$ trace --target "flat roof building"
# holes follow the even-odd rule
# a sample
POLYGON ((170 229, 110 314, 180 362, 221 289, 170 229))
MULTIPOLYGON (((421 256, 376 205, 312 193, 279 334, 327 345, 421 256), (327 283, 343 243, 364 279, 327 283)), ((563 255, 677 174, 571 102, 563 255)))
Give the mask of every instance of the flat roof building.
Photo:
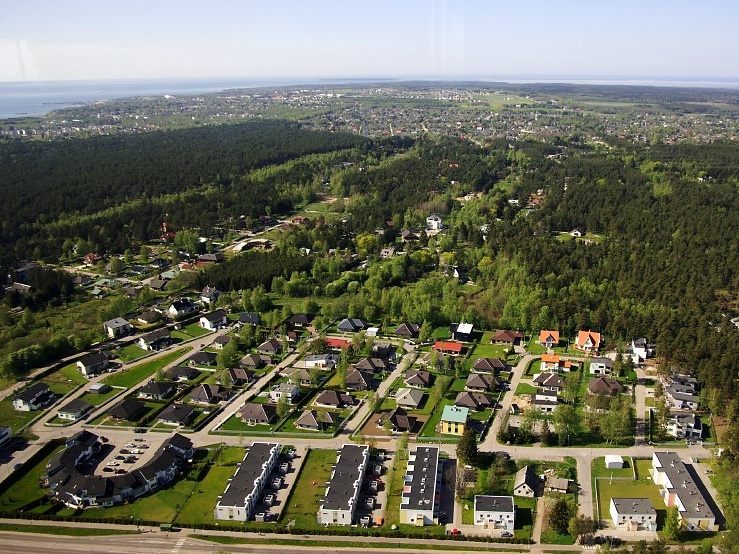
POLYGON ((513 497, 509 496, 476 495, 474 498, 474 525, 488 529, 502 529, 513 532, 515 526, 515 513, 516 509, 513 497))
POLYGON ((330 480, 327 484, 325 495, 319 502, 318 522, 323 525, 352 525, 359 495, 367 467, 369 456, 369 446, 363 445, 345 444, 337 452, 337 460, 333 467, 330 480))
POLYGON ((417 447, 415 451, 409 453, 400 506, 400 523, 404 523, 421 526, 438 524, 442 473, 442 466, 439 462, 439 449, 435 447, 417 447))
POLYGON ((242 461, 238 466, 232 478, 228 480, 227 486, 223 494, 219 496, 214 512, 214 518, 218 520, 224 520, 247 521, 251 516, 262 492, 277 462, 280 451, 280 445, 275 443, 255 442, 248 448, 242 461))

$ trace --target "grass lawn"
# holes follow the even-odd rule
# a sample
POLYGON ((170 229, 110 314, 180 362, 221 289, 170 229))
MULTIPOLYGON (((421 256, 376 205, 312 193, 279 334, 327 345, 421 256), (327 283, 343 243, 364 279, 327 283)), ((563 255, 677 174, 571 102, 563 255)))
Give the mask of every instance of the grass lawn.
POLYGON ((516 389, 515 395, 521 395, 534 394, 537 392, 537 388, 527 383, 520 382, 516 389))
POLYGON ((196 323, 191 323, 193 324, 188 325, 181 329, 182 332, 188 335, 193 338, 197 338, 211 333, 212 332, 201 327, 196 323))
POLYGON ((254 434, 259 433, 269 433, 272 429, 274 425, 250 425, 244 422, 238 414, 235 414, 223 423, 223 425, 218 429, 224 431, 249 432, 254 434))
POLYGON ((490 344, 490 339, 491 333, 485 333, 482 340, 474 348, 469 357, 472 361, 472 364, 478 358, 498 358, 506 360, 508 353, 508 347, 501 345, 496 345, 490 344))
POLYGON ((331 466, 336 462, 336 450, 321 450, 311 449, 307 454, 299 475, 293 486, 280 520, 284 525, 294 519, 296 528, 304 529, 319 528, 317 517, 319 506, 319 500, 325 495, 325 484, 331 477, 331 466))
POLYGON ((82 375, 78 368, 76 364, 70 364, 61 368, 56 372, 46 377, 46 379, 52 378, 54 375, 60 374, 67 380, 77 384, 83 385, 87 383, 88 379, 82 375))
POLYGON ((635 459, 634 461, 637 478, 638 480, 652 482, 648 479, 650 476, 650 470, 652 467, 652 459, 635 459))
POLYGON ((0 531, 5 531, 25 533, 36 533, 56 535, 75 536, 97 536, 116 535, 137 534, 137 531, 129 530, 96 528, 48 526, 35 524, 16 524, 2 523, 0 526, 0 531))
POLYGON ((624 468, 620 469, 607 469, 605 466, 605 457, 598 457, 593 460, 591 471, 592 477, 601 477, 608 478, 612 476, 622 478, 624 477, 633 479, 634 474, 633 473, 632 462, 631 458, 625 457, 624 460, 624 468))
POLYGON ((568 534, 562 535, 551 529, 542 530, 541 539, 541 544, 566 545, 571 545, 575 543, 575 538, 568 534))
POLYGON ((599 498, 598 507, 601 519, 609 519, 610 501, 612 497, 621 498, 646 498, 650 499, 657 513, 657 519, 658 529, 662 529, 666 514, 666 506, 659 492, 659 488, 650 481, 643 481, 615 480, 611 483, 606 479, 599 479, 597 485, 599 498))
POLYGON ((122 362, 127 363, 151 354, 150 352, 141 348, 136 344, 130 344, 115 351, 117 356, 122 362))
POLYGON ((16 510, 31 502, 44 497, 44 491, 39 485, 39 478, 47 472, 45 466, 54 453, 63 447, 52 450, 52 451, 34 466, 29 468, 23 475, 0 496, 0 510, 5 511, 11 511, 16 510))
MULTIPOLYGON (((444 406, 453 404, 453 399, 442 398, 437 405, 436 408, 424 425, 419 436, 428 437, 433 437, 437 436, 436 429, 440 421, 443 412, 444 406)), ((441 435, 447 437, 454 437, 451 435, 441 435)))
POLYGON ((167 365, 172 363, 177 359, 181 357, 192 349, 188 347, 184 347, 153 360, 139 364, 129 369, 121 371, 104 379, 103 381, 111 386, 115 386, 129 388, 139 383, 167 365))
POLYGON ((59 370, 41 379, 42 382, 48 385, 52 392, 60 396, 65 395, 77 388, 79 386, 88 382, 78 371, 76 376, 68 369, 65 371, 59 370))
POLYGON ((532 376, 536 373, 540 373, 541 364, 541 360, 535 359, 530 361, 527 365, 525 370, 524 375, 528 376, 532 376))
POLYGON ((102 404, 122 391, 118 388, 112 388, 111 390, 103 394, 94 393, 90 392, 86 393, 79 398, 83 401, 93 406, 98 406, 102 404))
POLYGON ((16 411, 13 406, 12 401, 13 396, 11 395, 0 402, 0 421, 4 425, 9 425, 16 432, 31 421, 41 413, 41 411, 34 411, 26 412, 16 411))

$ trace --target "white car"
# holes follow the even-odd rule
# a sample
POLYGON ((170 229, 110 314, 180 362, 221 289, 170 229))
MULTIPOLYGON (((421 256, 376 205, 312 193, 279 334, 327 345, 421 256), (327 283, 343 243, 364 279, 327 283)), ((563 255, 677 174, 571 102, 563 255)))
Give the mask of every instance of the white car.
POLYGON ((108 466, 118 466, 119 464, 119 463, 115 461, 111 461, 106 464, 108 466))

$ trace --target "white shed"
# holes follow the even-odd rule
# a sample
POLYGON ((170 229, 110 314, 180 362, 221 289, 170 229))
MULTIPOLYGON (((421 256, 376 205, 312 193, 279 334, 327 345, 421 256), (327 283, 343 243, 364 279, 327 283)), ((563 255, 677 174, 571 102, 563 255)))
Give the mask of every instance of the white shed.
POLYGON ((623 468, 624 461, 622 457, 618 455, 605 455, 605 467, 608 469, 619 469, 623 468))

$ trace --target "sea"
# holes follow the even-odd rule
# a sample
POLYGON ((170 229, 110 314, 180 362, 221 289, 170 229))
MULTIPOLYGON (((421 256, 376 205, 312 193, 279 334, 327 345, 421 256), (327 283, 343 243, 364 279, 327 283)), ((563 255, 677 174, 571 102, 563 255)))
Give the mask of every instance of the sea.
MULTIPOLYGON (((305 78, 279 79, 160 80, 63 81, 0 83, 0 119, 42 115, 57 109, 82 105, 89 102, 144 96, 185 96, 241 88, 254 88, 274 86, 324 85, 357 83, 419 81, 444 81, 438 78, 413 77, 408 79, 392 78, 314 79, 305 78)), ((466 82, 475 81, 482 82, 489 81, 515 83, 556 83, 688 87, 726 88, 737 89, 739 84, 736 80, 724 80, 718 81, 667 79, 658 81, 635 79, 596 79, 504 76, 493 78, 476 76, 465 78, 448 79, 448 82, 459 81, 466 82)))

